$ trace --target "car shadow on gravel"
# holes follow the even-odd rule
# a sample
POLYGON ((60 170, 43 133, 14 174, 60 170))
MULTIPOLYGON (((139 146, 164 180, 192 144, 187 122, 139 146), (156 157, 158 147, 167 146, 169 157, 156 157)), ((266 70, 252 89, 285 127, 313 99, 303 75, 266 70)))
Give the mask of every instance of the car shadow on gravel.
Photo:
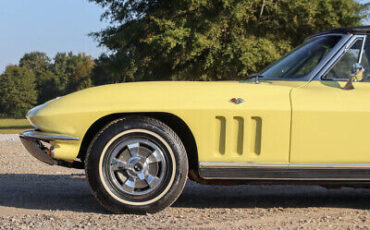
POLYGON ((184 191, 173 207, 186 208, 281 208, 301 208, 320 207, 341 208, 364 209, 370 209, 370 189, 362 188, 353 188, 345 187, 334 189, 328 189, 318 186, 313 186, 273 185, 251 185, 229 186, 199 185, 189 180, 184 191))
POLYGON ((44 210, 62 210, 82 212, 107 213, 100 206, 91 194, 85 178, 84 174, 56 175, 28 174, 2 174, 0 177, 0 206, 25 209, 44 210))
MULTIPOLYGON (((177 208, 262 208, 275 208, 279 207, 286 208, 332 207, 339 208, 370 209, 370 189, 363 189, 345 188, 329 190, 318 186, 285 186, 275 185, 263 186, 259 185, 225 186, 219 186, 201 185, 188 181, 183 193, 178 200, 172 207, 177 208)), ((86 181, 84 174, 54 175, 32 174, 2 174, 0 177, 0 206, 14 208, 40 210, 61 210, 81 212, 107 213, 97 202, 91 194, 86 181)))

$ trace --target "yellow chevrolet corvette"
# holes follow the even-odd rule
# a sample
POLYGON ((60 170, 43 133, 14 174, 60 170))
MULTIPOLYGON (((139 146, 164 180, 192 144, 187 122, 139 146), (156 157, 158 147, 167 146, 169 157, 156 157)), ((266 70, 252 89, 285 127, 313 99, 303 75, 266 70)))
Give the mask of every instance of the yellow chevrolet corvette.
POLYGON ((259 73, 251 75, 244 81, 216 82, 148 82, 107 85, 84 90, 52 100, 29 111, 27 118, 35 129, 19 134, 24 145, 34 157, 48 164, 85 169, 88 182, 95 197, 105 208, 115 213, 132 212, 137 213, 156 212, 172 204, 180 195, 188 177, 200 183, 217 184, 262 183, 292 183, 364 185, 370 182, 370 26, 333 29, 307 37, 304 43, 259 73))

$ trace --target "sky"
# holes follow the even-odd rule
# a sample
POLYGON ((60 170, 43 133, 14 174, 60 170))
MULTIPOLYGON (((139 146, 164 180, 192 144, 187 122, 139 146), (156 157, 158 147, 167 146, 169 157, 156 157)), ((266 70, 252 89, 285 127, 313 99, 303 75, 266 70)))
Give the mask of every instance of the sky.
POLYGON ((83 52, 94 57, 98 57, 104 50, 103 48, 97 48, 98 43, 93 38, 88 36, 88 33, 102 30, 107 24, 100 21, 100 16, 103 12, 102 8, 86 0, 0 0, 0 74, 4 71, 7 64, 18 64, 19 59, 27 52, 38 51, 47 53, 49 57, 53 57, 58 52, 67 52, 72 51, 75 53, 83 52))
MULTIPOLYGON (((18 64, 19 59, 27 52, 38 51, 45 52, 49 57, 53 57, 58 52, 67 52, 71 51, 75 53, 83 52, 94 57, 98 57, 105 49, 97 47, 98 43, 91 37, 87 36, 91 32, 99 31, 107 26, 107 22, 100 22, 100 16, 103 12, 102 8, 86 0, 0 0, 0 74, 4 71, 6 65, 13 64, 18 64)), ((366 20, 363 24, 370 24, 370 20, 366 20)), ((358 0, 363 3, 370 1, 370 0, 358 0)))

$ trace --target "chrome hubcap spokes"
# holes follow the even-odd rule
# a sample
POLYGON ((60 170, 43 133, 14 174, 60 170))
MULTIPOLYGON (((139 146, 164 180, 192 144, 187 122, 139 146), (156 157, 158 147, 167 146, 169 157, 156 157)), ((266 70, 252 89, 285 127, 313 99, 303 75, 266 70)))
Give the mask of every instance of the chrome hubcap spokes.
POLYGON ((144 195, 150 193, 158 187, 164 179, 166 170, 166 159, 161 148, 155 143, 147 139, 141 138, 132 138, 117 145, 111 152, 109 158, 107 168, 109 168, 108 175, 113 186, 120 191, 126 193, 133 195, 144 195))

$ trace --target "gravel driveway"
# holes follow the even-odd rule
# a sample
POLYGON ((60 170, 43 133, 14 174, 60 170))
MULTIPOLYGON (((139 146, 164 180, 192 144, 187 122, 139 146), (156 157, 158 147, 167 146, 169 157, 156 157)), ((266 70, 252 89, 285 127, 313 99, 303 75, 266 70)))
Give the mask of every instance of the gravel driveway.
POLYGON ((0 135, 0 229, 134 229, 178 228, 201 229, 370 229, 370 189, 360 189, 346 188, 330 190, 316 186, 207 186, 188 181, 187 185, 182 195, 174 205, 159 213, 150 215, 112 215, 103 210, 91 195, 82 170, 76 170, 42 164, 28 155, 16 135, 0 135))

